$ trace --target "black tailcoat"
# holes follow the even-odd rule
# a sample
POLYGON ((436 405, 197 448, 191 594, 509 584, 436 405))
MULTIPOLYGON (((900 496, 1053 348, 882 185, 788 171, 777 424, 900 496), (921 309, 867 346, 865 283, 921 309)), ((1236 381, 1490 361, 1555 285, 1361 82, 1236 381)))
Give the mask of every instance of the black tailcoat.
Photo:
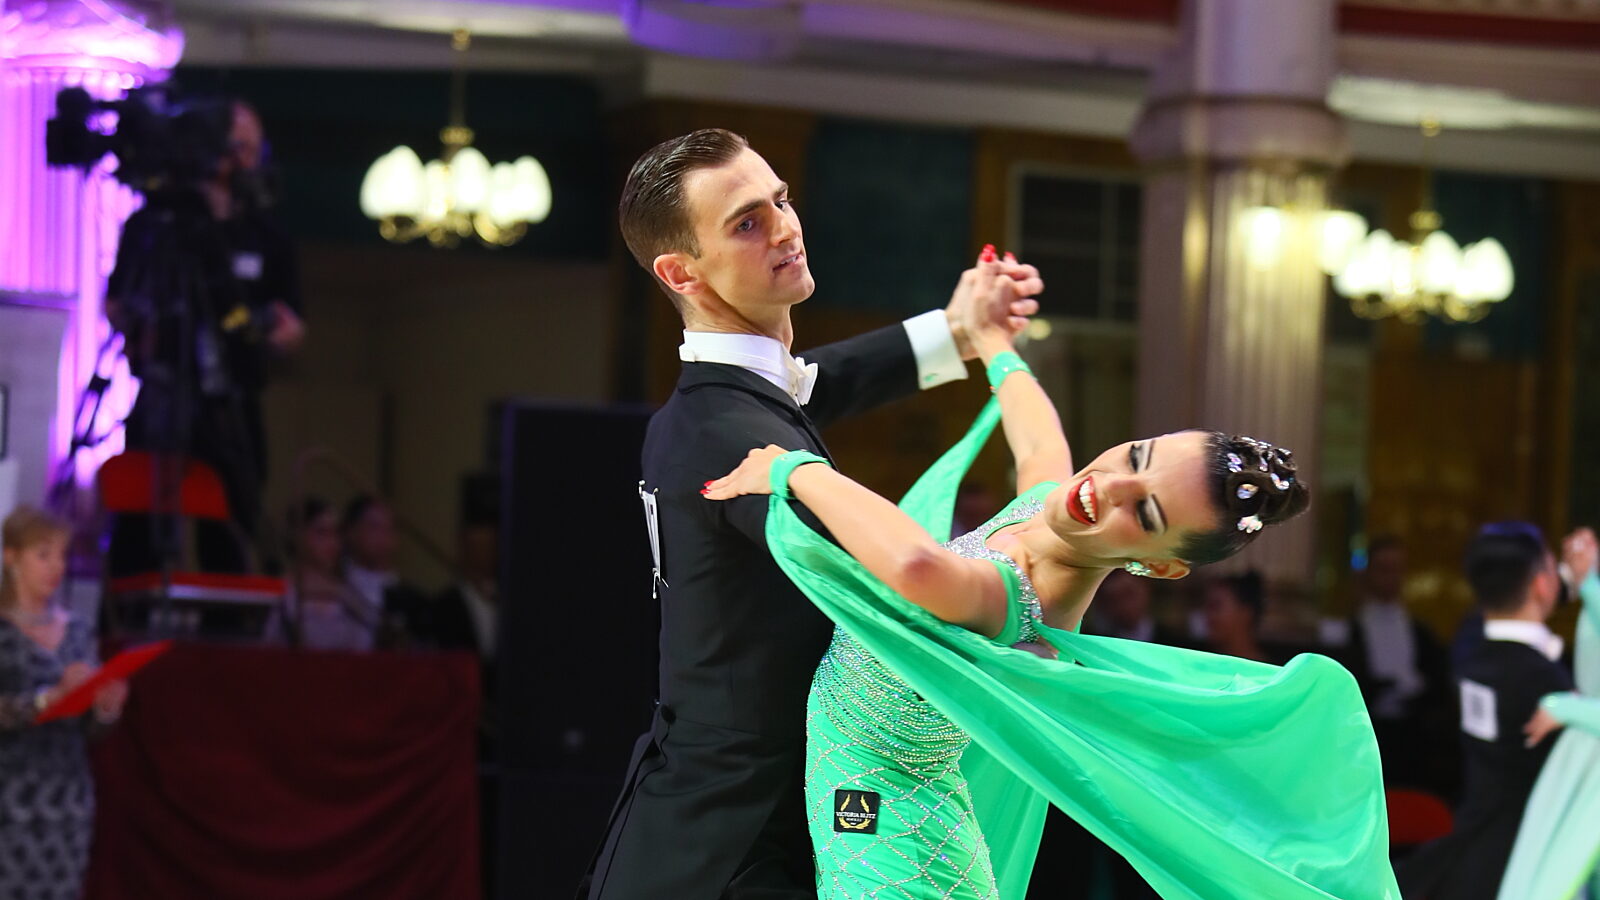
POLYGON ((753 372, 720 363, 687 363, 674 394, 649 423, 642 459, 645 487, 657 495, 662 562, 659 702, 651 730, 640 739, 588 883, 591 900, 793 900, 816 897, 803 799, 806 698, 812 675, 831 637, 832 625, 776 566, 763 539, 768 497, 760 495, 713 503, 700 495, 704 483, 733 471, 751 449, 771 444, 828 455, 817 429, 837 419, 916 392, 917 366, 905 329, 897 325, 803 354, 820 372, 812 396, 802 411, 786 393, 753 372))

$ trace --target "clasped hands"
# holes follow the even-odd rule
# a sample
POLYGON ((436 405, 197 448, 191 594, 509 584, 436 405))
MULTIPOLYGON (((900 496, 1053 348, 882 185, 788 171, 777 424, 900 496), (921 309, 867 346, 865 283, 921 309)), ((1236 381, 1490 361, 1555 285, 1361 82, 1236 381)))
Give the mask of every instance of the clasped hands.
POLYGON ((976 342, 980 335, 1001 336, 1008 343, 1027 326, 1029 317, 1039 312, 1039 302, 1033 298, 1044 290, 1044 285, 1036 267, 1018 262, 1010 252, 997 257, 992 245, 986 245, 974 266, 964 271, 945 311, 954 340, 963 360, 970 360, 980 356, 976 342))

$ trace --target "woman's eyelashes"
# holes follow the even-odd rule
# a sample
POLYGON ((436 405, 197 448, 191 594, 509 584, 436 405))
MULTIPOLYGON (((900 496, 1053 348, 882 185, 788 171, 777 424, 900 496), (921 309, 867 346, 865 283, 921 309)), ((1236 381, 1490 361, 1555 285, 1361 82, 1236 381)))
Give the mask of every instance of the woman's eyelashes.
MULTIPOLYGON (((1147 499, 1135 504, 1134 511, 1141 528, 1147 533, 1155 533, 1157 527, 1153 510, 1154 504, 1153 499, 1147 499)), ((1129 454, 1129 465, 1132 472, 1137 473, 1143 470, 1149 459, 1149 446, 1147 442, 1136 442, 1130 445, 1129 454)))
POLYGON ((1136 504, 1135 512, 1141 528, 1147 533, 1154 533, 1155 527, 1148 509, 1148 501, 1136 504))

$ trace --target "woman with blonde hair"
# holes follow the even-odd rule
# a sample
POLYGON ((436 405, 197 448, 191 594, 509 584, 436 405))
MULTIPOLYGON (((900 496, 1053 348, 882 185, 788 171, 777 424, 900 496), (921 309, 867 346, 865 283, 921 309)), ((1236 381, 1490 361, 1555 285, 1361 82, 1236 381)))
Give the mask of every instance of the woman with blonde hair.
MULTIPOLYGON (((86 748, 86 721, 82 718, 34 724, 38 713, 90 676, 98 662, 93 628, 52 601, 64 578, 70 525, 53 515, 24 505, 12 513, 0 527, 3 567, 0 571, 0 897, 22 900, 76 900, 81 894, 93 824, 93 786, 86 748)), ((94 700, 89 724, 107 725, 119 716, 127 691, 124 681, 103 687, 94 700)))

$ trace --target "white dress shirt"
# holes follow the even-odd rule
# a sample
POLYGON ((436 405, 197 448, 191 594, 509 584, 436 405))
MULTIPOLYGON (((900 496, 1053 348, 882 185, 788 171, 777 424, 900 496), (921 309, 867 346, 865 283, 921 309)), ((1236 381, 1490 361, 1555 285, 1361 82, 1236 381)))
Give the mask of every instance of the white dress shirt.
POLYGON ((1559 660, 1564 650, 1564 639, 1552 632, 1544 623, 1525 620, 1488 618, 1485 622, 1484 627, 1485 638, 1489 640, 1508 641, 1522 643, 1533 648, 1552 661, 1559 660))
POLYGON ((346 580, 359 596, 363 598, 375 615, 374 621, 381 617, 384 606, 384 599, 387 589, 399 583, 400 579, 397 573, 390 571, 379 571, 366 568, 347 559, 344 572, 346 580))
POLYGON ((1416 664, 1415 638, 1411 620, 1403 605, 1397 601, 1382 601, 1370 598, 1358 612, 1357 620, 1366 644, 1368 672, 1372 677, 1391 683, 1374 699, 1373 716, 1392 720, 1406 716, 1406 702, 1423 692, 1425 683, 1416 664))
MULTIPOLYGON (((815 366, 792 356, 779 340, 761 335, 685 331, 678 355, 686 362, 713 362, 739 366, 759 375, 804 404, 809 397, 811 381, 815 378, 815 366)), ((967 368, 957 349, 944 310, 935 310, 903 321, 917 363, 919 388, 926 389, 967 377, 967 368)))

